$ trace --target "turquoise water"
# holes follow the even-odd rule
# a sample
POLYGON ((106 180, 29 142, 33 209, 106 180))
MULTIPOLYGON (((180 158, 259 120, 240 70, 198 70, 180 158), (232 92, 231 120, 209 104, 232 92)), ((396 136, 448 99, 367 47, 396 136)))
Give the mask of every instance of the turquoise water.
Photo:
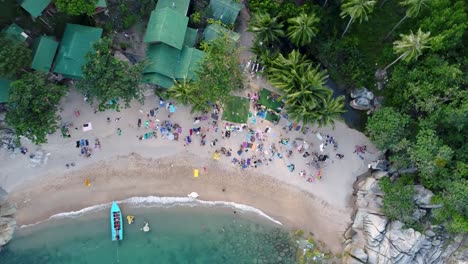
POLYGON ((50 264, 63 263, 73 264, 96 263, 168 263, 172 264, 185 263, 295 263, 295 243, 290 240, 287 232, 278 225, 255 214, 233 210, 216 206, 206 207, 137 208, 121 205, 124 215, 136 215, 135 224, 124 226, 124 241, 112 242, 110 238, 110 226, 106 209, 73 218, 54 219, 31 227, 20 229, 14 238, 0 254, 0 264, 38 263, 50 264), (145 233, 140 230, 145 221, 149 222, 152 231, 145 233))

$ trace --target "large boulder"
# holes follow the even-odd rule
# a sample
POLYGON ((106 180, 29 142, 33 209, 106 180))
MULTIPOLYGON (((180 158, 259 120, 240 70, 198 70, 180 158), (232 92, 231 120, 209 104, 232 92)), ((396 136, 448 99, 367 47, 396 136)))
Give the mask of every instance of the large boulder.
POLYGON ((414 188, 415 192, 416 192, 414 196, 414 200, 417 205, 427 205, 431 204, 431 200, 434 195, 432 192, 432 191, 426 189, 421 185, 415 185, 414 188))
POLYGON ((12 204, 8 202, 7 197, 7 192, 0 187, 0 247, 6 244, 12 239, 16 226, 16 222, 14 218, 14 213, 16 212, 16 208, 12 204))

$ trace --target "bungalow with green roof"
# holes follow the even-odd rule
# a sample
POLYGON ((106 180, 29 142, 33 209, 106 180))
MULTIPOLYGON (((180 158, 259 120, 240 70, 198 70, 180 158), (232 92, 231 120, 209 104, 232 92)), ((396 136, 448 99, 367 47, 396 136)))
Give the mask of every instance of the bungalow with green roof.
POLYGON ((235 2, 231 0, 211 0, 209 6, 213 18, 220 21, 224 24, 226 25, 230 25, 234 24, 239 14, 239 13, 243 6, 239 3, 235 2))
POLYGON ((143 41, 148 44, 161 42, 168 45, 180 50, 183 46, 187 27, 189 18, 177 12, 170 8, 165 8, 151 12, 151 14, 143 41))
POLYGON ((49 72, 55 56, 58 46, 58 42, 51 37, 47 36, 42 36, 37 38, 34 43, 32 48, 33 50, 33 57, 31 67, 32 69, 46 73, 49 72))
POLYGON ((184 40, 184 46, 189 47, 194 47, 197 42, 198 36, 198 30, 187 27, 184 40))
POLYGON ((196 71, 198 68, 205 55, 205 52, 189 47, 185 47, 181 50, 176 49, 163 43, 149 45, 147 51, 147 57, 150 64, 144 69, 143 82, 155 84, 165 88, 169 88, 173 86, 175 79, 180 80, 184 79, 193 80, 196 78, 196 71))
POLYGON ((11 83, 12 81, 0 78, 0 103, 8 103, 9 99, 9 92, 11 88, 11 83))
POLYGON ((104 29, 100 28, 92 27, 74 24, 67 24, 65 30, 55 64, 53 72, 63 74, 65 77, 75 79, 80 79, 84 76, 81 69, 86 63, 86 59, 85 57, 88 52, 94 52, 93 44, 100 39, 104 29))
POLYGON ((42 15, 42 13, 47 7, 51 2, 51 0, 23 0, 21 4, 21 7, 27 11, 32 17, 36 18, 42 15))
POLYGON ((28 37, 28 36, 21 27, 14 23, 11 24, 11 25, 3 29, 2 32, 9 38, 15 40, 25 41, 28 37))
POLYGON ((178 66, 175 71, 174 75, 176 79, 181 80, 186 79, 191 80, 195 80, 197 77, 196 71, 199 69, 200 64, 204 59, 206 54, 202 51, 194 48, 185 47, 182 51, 179 59, 178 66))
POLYGON ((186 16, 189 8, 190 0, 159 0, 157 3, 155 10, 160 10, 164 8, 170 8, 180 13, 181 15, 186 16))
POLYGON ((216 24, 209 24, 205 29, 203 33, 204 40, 208 42, 209 42, 215 39, 224 35, 227 35, 232 41, 236 42, 240 39, 240 35, 239 34, 220 25, 216 24))

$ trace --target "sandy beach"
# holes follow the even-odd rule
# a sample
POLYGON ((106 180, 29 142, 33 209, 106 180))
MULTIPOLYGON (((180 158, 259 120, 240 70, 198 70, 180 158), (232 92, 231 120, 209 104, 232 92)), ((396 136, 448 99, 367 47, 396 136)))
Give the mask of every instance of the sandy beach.
POLYGON ((275 145, 282 157, 272 156, 271 161, 265 159, 262 166, 242 168, 231 160, 265 155, 257 150, 248 152, 236 153, 246 136, 246 130, 233 133, 229 139, 220 136, 227 122, 219 120, 216 133, 211 118, 194 125, 194 117, 187 107, 177 105, 176 113, 168 119, 168 111, 162 107, 155 117, 147 117, 147 113, 160 103, 156 96, 146 96, 145 106, 135 102, 131 107, 120 112, 96 112, 77 91, 72 90, 62 101, 63 110, 60 114, 64 122, 72 123, 69 138, 64 138, 59 131, 49 136, 49 142, 39 147, 31 144, 26 140, 22 141, 29 151, 26 155, 0 152, 0 183, 18 207, 17 217, 18 225, 31 224, 61 212, 79 210, 88 206, 136 196, 184 196, 193 191, 198 192, 203 200, 231 201, 256 207, 293 229, 302 229, 314 235, 315 239, 323 241, 335 254, 341 251, 341 235, 350 221, 352 209, 349 205, 352 189, 352 184, 358 175, 366 171, 368 162, 374 160, 377 152, 363 134, 349 128, 341 122, 337 122, 335 128, 313 128, 305 135, 299 131, 282 130, 287 121, 283 118, 277 126, 259 119, 255 125, 248 124, 255 131, 262 132, 263 144, 267 146, 275 145), (137 138, 152 129, 137 126, 138 118, 160 122, 167 120, 182 126, 181 138, 177 141, 161 137, 143 140, 137 138), (319 170, 306 164, 311 157, 304 158, 296 149, 289 158, 285 153, 288 149, 278 142, 283 138, 300 138, 310 145, 308 152, 318 152, 329 157, 319 170), (93 155, 89 158, 84 157, 75 145, 76 141, 87 139, 93 147, 95 137, 101 142, 101 148, 91 147, 93 155), (194 134, 190 146, 185 146, 184 138, 189 135, 189 129, 197 125, 205 129, 207 145, 200 145, 201 135, 194 134), (46 153, 45 163, 39 165, 32 163, 29 156, 37 150, 46 153), (232 157, 221 156, 219 160, 212 160, 212 154, 221 147, 232 148, 232 157), (320 144, 324 143, 326 135, 333 136, 338 145, 337 151, 330 145, 320 152, 320 144), (366 145, 368 152, 359 156, 354 153, 355 145, 366 145), (93 130, 83 132, 82 127, 86 123, 92 123, 93 130), (200 170, 200 177, 193 178, 193 169, 200 170), (287 167, 290 163, 295 165, 295 170, 291 173, 287 167), (214 139, 218 140, 216 146, 209 146, 214 139), (336 153, 344 154, 344 158, 338 159, 336 153), (91 184, 88 188, 84 183, 87 178, 91 184), (120 136, 116 131, 119 127, 123 131, 120 136), (320 133, 324 139, 320 140, 315 133, 320 133), (64 166, 73 162, 75 166, 64 166), (77 117, 74 111, 81 111, 77 117), (307 176, 300 176, 302 170, 307 176), (263 132, 268 127, 268 134, 263 132))

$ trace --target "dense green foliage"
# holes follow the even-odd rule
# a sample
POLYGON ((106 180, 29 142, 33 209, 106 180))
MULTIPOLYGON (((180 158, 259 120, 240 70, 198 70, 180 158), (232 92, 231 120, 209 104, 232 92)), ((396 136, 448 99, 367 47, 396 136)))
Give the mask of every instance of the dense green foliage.
POLYGON ((235 43, 226 36, 223 36, 203 45, 206 55, 197 71, 197 79, 192 82, 178 82, 168 90, 169 97, 173 98, 180 103, 192 105, 192 111, 203 111, 208 110, 213 103, 220 103, 222 106, 227 96, 232 92, 243 88, 243 75, 238 63, 239 51, 235 43))
POLYGON ((273 61, 269 71, 268 78, 273 85, 284 92, 284 98, 286 106, 286 110, 292 120, 303 122, 305 124, 312 124, 316 123, 320 126, 333 125, 335 119, 339 119, 343 112, 344 102, 344 97, 339 97, 335 99, 332 98, 332 91, 324 86, 324 82, 328 76, 324 72, 319 70, 319 66, 313 67, 312 62, 296 50, 294 50, 286 58, 281 54, 273 61))
POLYGON ((96 98, 101 112, 107 109, 119 109, 123 103, 127 108, 133 99, 143 101, 143 95, 139 86, 144 66, 144 62, 133 65, 128 62, 115 57, 111 50, 112 40, 108 38, 101 38, 94 46, 95 52, 88 53, 86 57, 88 61, 83 67, 83 78, 78 84, 78 88, 82 91, 84 95, 88 97, 91 105, 96 98))
POLYGON ((92 15, 95 11, 98 0, 55 0, 55 4, 59 10, 66 13, 70 15, 79 15, 83 14, 92 15))
POLYGON ((311 44, 313 39, 318 33, 318 29, 316 25, 320 20, 314 13, 310 14, 302 13, 297 17, 288 19, 289 26, 287 35, 296 46, 305 46, 311 44))
POLYGON ((37 144, 46 143, 47 139, 46 137, 48 133, 53 132, 58 128, 58 122, 60 118, 57 114, 58 106, 60 99, 66 94, 66 87, 48 83, 45 75, 40 73, 25 73, 20 80, 15 81, 11 84, 12 88, 10 92, 8 107, 9 109, 6 116, 6 120, 9 125, 14 128, 17 136, 24 136, 37 144))
POLYGON ((27 46, 25 42, 20 40, 16 40, 11 37, 8 37, 3 34, 0 34, 0 77, 13 78, 17 75, 19 71, 30 66, 31 62, 31 50, 27 46))
POLYGON ((380 111, 378 111, 368 119, 367 127, 367 131, 370 138, 378 148, 383 149, 388 149, 394 152, 399 147, 396 145, 408 135, 408 126, 410 122, 410 118, 408 115, 402 114, 390 107, 384 108, 380 111))
POLYGON ((404 180, 400 179, 393 183, 388 178, 384 178, 379 181, 379 185, 382 191, 386 194, 383 198, 383 211, 389 220, 398 220, 409 226, 413 225, 416 222, 413 218, 413 213, 416 208, 413 198, 415 191, 412 184, 405 184, 404 180))

